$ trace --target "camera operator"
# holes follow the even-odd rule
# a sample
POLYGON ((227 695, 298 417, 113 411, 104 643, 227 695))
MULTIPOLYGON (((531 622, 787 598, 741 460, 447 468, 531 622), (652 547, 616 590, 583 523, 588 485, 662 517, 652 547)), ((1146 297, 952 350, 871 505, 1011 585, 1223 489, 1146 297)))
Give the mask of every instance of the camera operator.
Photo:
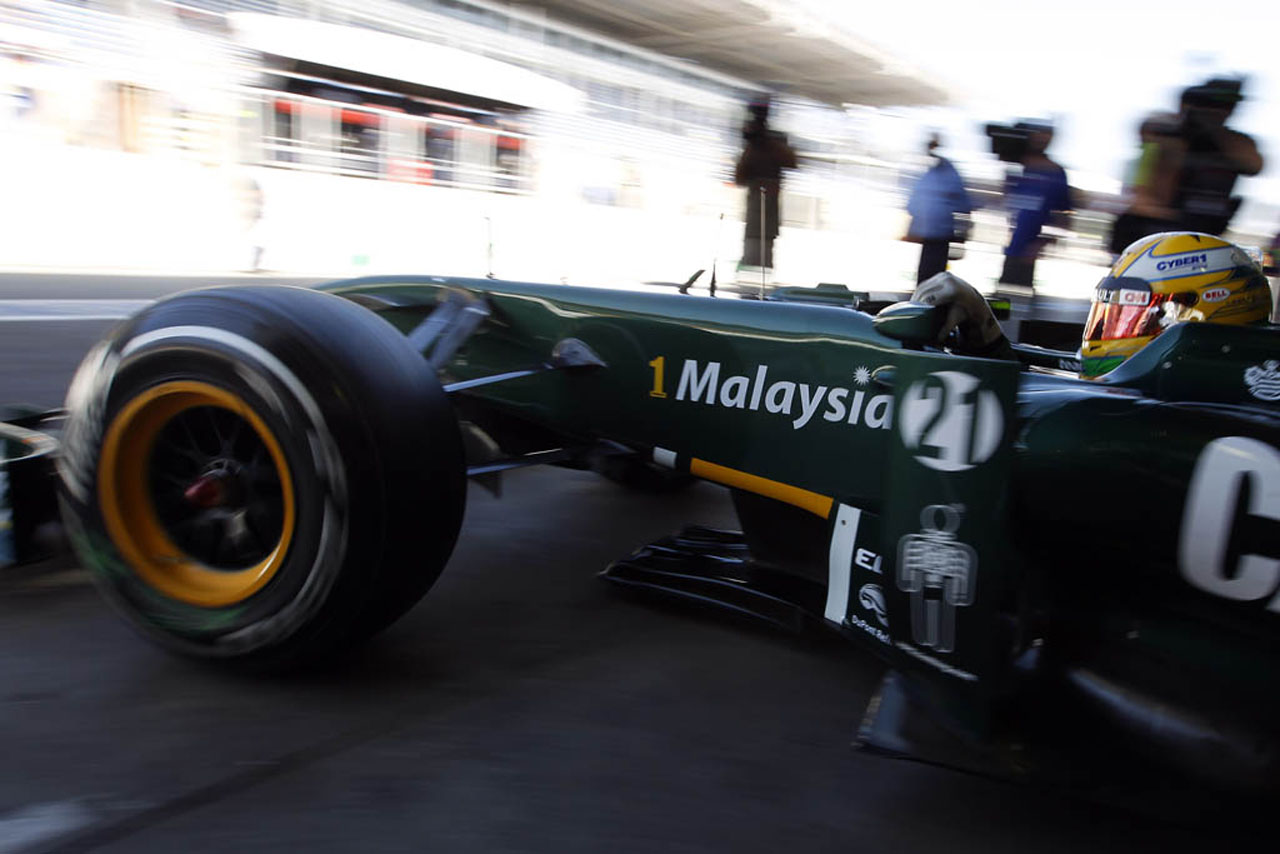
POLYGON ((748 106, 749 117, 743 128, 744 147, 736 164, 734 178, 736 184, 748 188, 745 222, 743 255, 739 267, 751 266, 773 268, 773 243, 779 233, 780 211, 779 200, 783 168, 797 168, 796 154, 789 144, 785 135, 770 128, 768 122, 770 105, 767 99, 757 99, 748 106))
POLYGON ((1181 97, 1179 134, 1171 141, 1176 174, 1171 205, 1177 217, 1179 229, 1220 235, 1226 230, 1240 203, 1240 197, 1231 195, 1239 175, 1257 175, 1263 167, 1263 159, 1253 139, 1247 135, 1227 128, 1226 122, 1242 98, 1242 81, 1216 78, 1184 90, 1181 97))
POLYGON ((1114 222, 1109 243, 1110 251, 1117 256, 1134 240, 1163 231, 1185 230, 1220 235, 1226 230, 1241 200, 1231 194, 1238 176, 1258 174, 1264 162, 1252 138, 1224 126, 1242 96, 1242 81, 1216 78, 1182 91, 1179 113, 1158 113, 1148 116, 1140 127, 1141 151, 1128 184, 1129 207, 1114 222))
POLYGON ((1035 262, 1049 240, 1041 235, 1045 225, 1064 220, 1071 207, 1070 192, 1065 170, 1048 156, 1046 151, 1053 138, 1053 126, 1043 122, 1020 122, 1012 126, 988 125, 986 131, 992 142, 992 151, 1003 161, 1019 165, 1022 169, 1006 184, 1006 206, 1010 215, 1012 230, 999 283, 1029 288, 1034 286, 1035 262))

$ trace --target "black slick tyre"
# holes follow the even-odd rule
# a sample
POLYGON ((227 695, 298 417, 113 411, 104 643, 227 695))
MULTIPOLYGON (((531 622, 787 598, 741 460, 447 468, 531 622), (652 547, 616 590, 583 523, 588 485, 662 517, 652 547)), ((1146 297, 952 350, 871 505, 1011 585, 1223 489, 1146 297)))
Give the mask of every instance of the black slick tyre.
POLYGON ((455 543, 465 504, 465 464, 456 418, 435 375, 398 332, 370 311, 329 294, 297 288, 244 287, 193 291, 158 302, 118 327, 86 356, 68 392, 68 416, 60 461, 62 513, 72 544, 108 599, 142 632, 180 653, 258 669, 274 669, 331 658, 390 624, 420 598, 439 575, 455 543))

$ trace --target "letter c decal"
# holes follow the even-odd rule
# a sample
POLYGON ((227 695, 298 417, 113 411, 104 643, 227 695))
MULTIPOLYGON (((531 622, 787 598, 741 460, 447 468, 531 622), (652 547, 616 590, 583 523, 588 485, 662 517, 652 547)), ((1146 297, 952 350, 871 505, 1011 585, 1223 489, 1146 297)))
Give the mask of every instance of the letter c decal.
MULTIPOLYGON (((1209 443, 1201 453, 1194 468, 1183 513, 1178 552, 1179 568, 1185 579, 1198 588, 1225 598, 1242 601, 1258 600, 1274 593, 1280 584, 1280 560, 1255 554, 1241 555, 1235 567, 1225 566, 1233 521, 1245 477, 1253 477, 1253 485, 1247 510, 1250 515, 1280 521, 1280 452, 1266 443, 1246 437, 1232 436, 1217 439, 1209 443)), ((1268 605, 1269 610, 1280 611, 1279 594, 1268 605)))

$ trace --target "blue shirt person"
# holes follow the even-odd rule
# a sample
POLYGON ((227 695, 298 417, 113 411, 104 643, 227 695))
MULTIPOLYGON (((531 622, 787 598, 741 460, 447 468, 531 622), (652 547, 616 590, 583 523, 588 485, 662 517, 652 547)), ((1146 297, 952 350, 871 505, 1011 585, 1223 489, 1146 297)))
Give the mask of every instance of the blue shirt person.
POLYGON ((934 160, 933 165, 915 184, 908 201, 907 210, 911 218, 907 239, 922 244, 916 283, 922 282, 935 274, 946 270, 951 242, 965 242, 967 227, 967 216, 972 210, 972 201, 959 173, 950 161, 935 152, 942 142, 935 134, 925 147, 934 160))
POLYGON ((1048 241, 1042 236, 1042 229, 1072 209, 1071 193, 1065 170, 1044 153, 1053 137, 1053 128, 1047 125, 1027 123, 1029 131, 1025 152, 1020 159, 1021 173, 1014 178, 1006 190, 1006 206, 1010 214, 1011 236, 1005 251, 1005 262, 999 282, 1033 288, 1035 262, 1048 241))
POLYGON ((1037 255, 1042 247, 1035 245, 1044 227, 1059 213, 1071 209, 1070 192, 1065 170, 1045 157, 1046 163, 1025 166, 1021 175, 1016 178, 1009 190, 1006 203, 1011 215, 1013 230, 1005 255, 1024 257, 1037 255))

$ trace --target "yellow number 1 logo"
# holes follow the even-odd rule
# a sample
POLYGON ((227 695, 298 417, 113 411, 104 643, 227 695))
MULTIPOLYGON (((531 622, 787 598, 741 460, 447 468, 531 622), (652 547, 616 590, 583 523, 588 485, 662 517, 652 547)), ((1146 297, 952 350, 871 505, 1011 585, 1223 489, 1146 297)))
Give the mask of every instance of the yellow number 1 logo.
POLYGON ((664 377, 665 357, 659 356, 647 364, 654 369, 654 382, 653 389, 648 393, 652 397, 663 398, 668 397, 664 390, 664 377))

